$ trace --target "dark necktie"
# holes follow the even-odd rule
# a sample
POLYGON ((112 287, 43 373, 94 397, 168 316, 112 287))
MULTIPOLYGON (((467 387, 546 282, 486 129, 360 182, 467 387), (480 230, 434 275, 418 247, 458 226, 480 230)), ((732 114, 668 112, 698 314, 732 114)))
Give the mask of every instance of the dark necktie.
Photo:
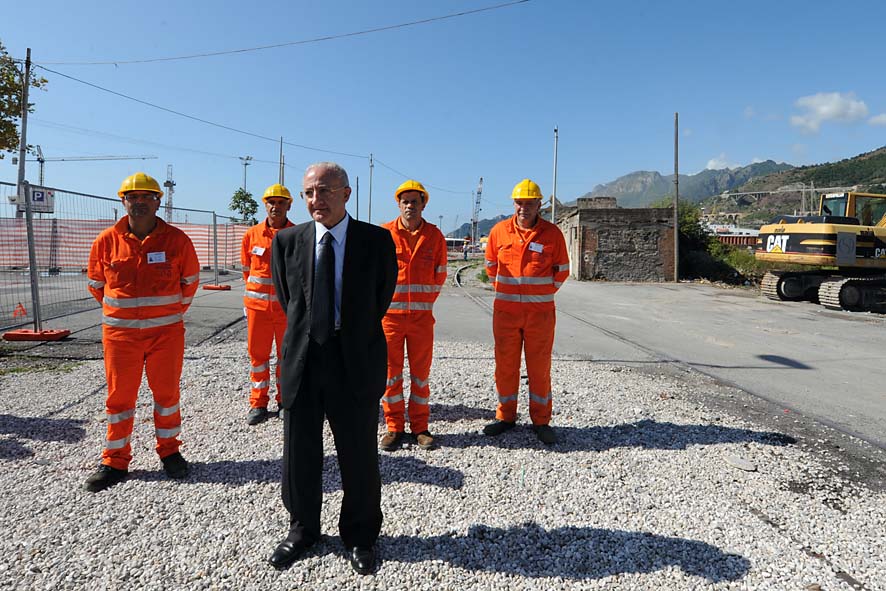
POLYGON ((326 343, 334 333, 335 311, 335 256, 332 244, 332 236, 331 232, 326 232, 320 242, 314 276, 310 336, 315 342, 321 345, 326 343))

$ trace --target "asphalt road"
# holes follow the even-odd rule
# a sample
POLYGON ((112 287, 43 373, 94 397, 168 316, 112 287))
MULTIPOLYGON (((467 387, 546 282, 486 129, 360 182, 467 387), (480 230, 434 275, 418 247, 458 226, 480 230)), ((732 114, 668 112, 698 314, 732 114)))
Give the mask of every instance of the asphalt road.
MULTIPOLYGON (((756 289, 731 289, 692 283, 635 284, 568 281, 557 295, 558 312, 554 354, 578 356, 596 361, 644 367, 665 364, 697 371, 786 409, 886 449, 886 315, 832 311, 810 303, 773 302, 761 297, 756 289)), ((465 294, 453 289, 443 293, 437 307, 437 337, 491 341, 491 317, 484 307, 492 304, 492 292, 476 287, 466 290, 483 304, 469 305, 465 294)))
MULTIPOLYGON (((644 367, 668 366, 695 370, 777 405, 886 449, 886 316, 864 313, 833 312, 809 303, 778 303, 763 299, 754 289, 727 289, 693 283, 635 284, 567 281, 557 296, 558 315, 554 354, 582 357, 593 361, 644 367)), ((447 286, 435 306, 437 339, 491 343, 491 293, 475 281, 465 289, 447 286)), ((221 336, 245 331, 242 309, 242 281, 230 276, 233 290, 226 292, 199 290, 186 319, 188 346, 221 336)), ((94 310, 45 322, 46 328, 69 328, 73 337, 55 344, 2 343, 2 352, 28 356, 76 359, 101 357, 100 311, 94 310)), ((10 358, 0 357, 0 365, 10 363, 10 358)))

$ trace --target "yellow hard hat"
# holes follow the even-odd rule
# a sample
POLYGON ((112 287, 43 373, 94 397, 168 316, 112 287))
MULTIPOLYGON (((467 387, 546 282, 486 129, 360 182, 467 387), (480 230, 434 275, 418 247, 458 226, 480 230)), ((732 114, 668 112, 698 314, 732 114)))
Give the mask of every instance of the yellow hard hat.
POLYGON ((142 172, 137 172, 124 179, 118 191, 118 196, 122 198, 127 193, 133 191, 147 191, 156 193, 160 198, 164 194, 160 187, 159 183, 152 177, 142 172))
POLYGON ((400 195, 405 192, 410 191, 415 191, 419 192, 423 195, 425 205, 429 200, 429 195, 426 189, 420 182, 410 179, 401 184, 397 189, 395 193, 395 200, 399 202, 400 195))
POLYGON ((279 183, 275 183, 267 188, 264 193, 262 199, 265 203, 270 197, 278 197, 287 199, 292 202, 292 197, 290 191, 286 187, 279 183))
POLYGON ((539 185, 529 179, 523 179, 513 188, 511 199, 518 200, 539 199, 544 197, 543 196, 539 185))

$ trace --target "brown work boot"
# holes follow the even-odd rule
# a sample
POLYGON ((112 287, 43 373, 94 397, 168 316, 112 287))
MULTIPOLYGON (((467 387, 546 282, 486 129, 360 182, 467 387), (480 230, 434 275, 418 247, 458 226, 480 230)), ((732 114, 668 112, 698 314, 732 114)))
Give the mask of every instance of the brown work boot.
POLYGON ((428 450, 435 448, 435 440, 428 430, 415 434, 417 444, 421 449, 428 450))
POLYGON ((397 432, 389 431, 380 439, 379 448, 385 451, 394 451, 400 448, 404 434, 403 432, 397 432))

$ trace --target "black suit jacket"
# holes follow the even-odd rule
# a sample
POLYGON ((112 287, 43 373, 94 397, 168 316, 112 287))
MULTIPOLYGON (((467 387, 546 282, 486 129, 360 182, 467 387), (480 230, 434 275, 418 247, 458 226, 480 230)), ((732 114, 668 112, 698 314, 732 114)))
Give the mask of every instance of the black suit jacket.
MULTIPOLYGON (((395 248, 389 230, 350 218, 348 222, 342 276, 340 339, 345 366, 342 370, 354 396, 381 398, 384 392, 387 372, 386 342, 381 322, 391 301, 396 284, 398 269, 395 248)), ((287 316, 287 326, 282 346, 281 374, 282 404, 285 409, 291 409, 302 382, 308 350, 315 252, 315 222, 311 221, 278 231, 272 243, 272 274, 277 297, 287 316)))

